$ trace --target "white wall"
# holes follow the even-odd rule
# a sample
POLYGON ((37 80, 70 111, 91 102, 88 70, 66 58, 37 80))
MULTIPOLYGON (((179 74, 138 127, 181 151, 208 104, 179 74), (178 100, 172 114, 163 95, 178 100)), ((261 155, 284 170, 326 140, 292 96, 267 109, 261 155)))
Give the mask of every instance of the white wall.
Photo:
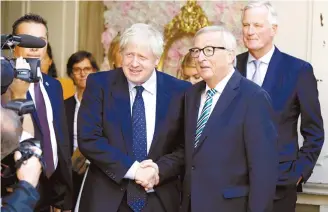
POLYGON ((56 65, 60 76, 64 76, 66 68, 66 62, 69 56, 77 50, 78 14, 78 1, 31 1, 27 3, 27 12, 31 12, 36 13, 40 15, 45 18, 48 22, 49 36, 49 40, 51 45, 54 52, 56 65))
POLYGON ((311 14, 310 7, 312 3, 309 1, 271 1, 276 10, 278 14, 278 33, 275 39, 275 43, 279 49, 285 52, 293 55, 302 59, 308 60, 307 54, 308 50, 308 38, 311 30, 309 28, 309 21, 311 14))

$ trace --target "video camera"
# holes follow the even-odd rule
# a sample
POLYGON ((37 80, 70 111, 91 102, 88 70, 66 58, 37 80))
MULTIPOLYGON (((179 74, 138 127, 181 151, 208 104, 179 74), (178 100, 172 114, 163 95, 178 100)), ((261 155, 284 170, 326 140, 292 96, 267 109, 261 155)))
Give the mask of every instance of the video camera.
MULTIPOLYGON (((41 145, 40 141, 34 138, 30 138, 23 141, 19 143, 19 147, 1 161, 1 177, 4 178, 12 178, 16 173, 16 169, 19 169, 24 162, 33 156, 39 158, 43 171, 46 167, 45 161, 44 163, 42 156, 33 151, 31 148, 34 147, 41 149, 41 145), (22 155, 20 159, 15 162, 13 162, 13 154, 17 151, 19 151, 22 155)), ((10 185, 14 183, 10 181, 3 184, 7 185, 5 184, 10 185)))
MULTIPOLYGON (((40 58, 17 58, 19 59, 11 58, 6 58, 1 56, 1 95, 5 93, 12 82, 14 78, 15 78, 31 83, 39 82, 40 78, 38 76, 38 69, 40 69, 40 58), (24 61, 23 67, 21 62, 21 61, 24 61)), ((5 178, 15 175, 16 169, 20 167, 24 162, 34 155, 39 158, 44 170, 44 163, 40 155, 35 154, 31 149, 32 146, 36 146, 41 149, 40 140, 34 139, 28 139, 21 142, 16 150, 21 152, 22 156, 20 160, 13 162, 13 157, 6 157, 2 162, 1 176, 5 178)), ((1 35, 1 53, 2 55, 2 50, 7 49, 12 50, 16 45, 25 48, 41 48, 45 46, 46 42, 39 38, 29 35, 22 34, 18 35, 1 35)), ((25 100, 19 99, 10 101, 2 107, 15 111, 20 116, 25 114, 32 113, 35 109, 33 101, 24 99, 25 100)))
MULTIPOLYGON (((29 67, 20 68, 16 66, 16 59, 10 58, 12 59, 6 58, 1 56, 1 95, 5 93, 7 89, 12 82, 14 78, 20 79, 27 82, 32 83, 38 82, 39 80, 37 73, 38 68, 40 68, 40 58, 24 58, 29 65, 29 67)), ((12 50, 16 45, 21 47, 28 48, 41 48, 45 46, 46 42, 40 38, 29 35, 23 34, 18 35, 1 35, 1 50, 7 49, 12 50)))
MULTIPOLYGON (((15 78, 31 83, 39 82, 39 78, 37 73, 40 66, 40 58, 23 58, 23 60, 19 58, 17 59, 14 58, 10 59, 1 56, 1 95, 5 93, 12 82, 14 78, 15 78), (19 63, 15 61, 21 61, 19 63)), ((1 50, 7 49, 12 50, 16 45, 21 47, 30 48, 41 48, 45 46, 46 42, 40 38, 35 37, 30 35, 22 34, 17 35, 1 35, 1 50)), ((14 100, 7 103, 4 107, 13 110, 19 114, 20 116, 24 114, 31 113, 34 109, 34 105, 33 101, 25 100, 14 100)))

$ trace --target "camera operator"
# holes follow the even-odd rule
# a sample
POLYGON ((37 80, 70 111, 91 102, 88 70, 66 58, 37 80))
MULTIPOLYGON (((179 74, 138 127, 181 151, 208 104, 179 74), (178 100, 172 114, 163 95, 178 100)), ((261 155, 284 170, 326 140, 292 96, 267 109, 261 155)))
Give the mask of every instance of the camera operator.
MULTIPOLYGON (((40 199, 36 205, 35 211, 39 212, 60 211, 68 211, 72 209, 72 169, 70 157, 69 139, 67 127, 62 88, 59 81, 41 73, 40 68, 38 68, 37 72, 40 82, 30 83, 15 79, 8 89, 11 94, 11 99, 25 99, 33 101, 36 109, 32 114, 32 124, 25 124, 22 138, 29 134, 24 132, 34 131, 33 137, 41 141, 41 145, 45 164, 45 175, 41 175, 37 189, 40 195, 40 199), (27 93, 24 91, 27 87, 27 93)), ((12 27, 12 34, 17 35, 24 34, 43 39, 47 44, 48 36, 47 22, 41 16, 33 14, 26 14, 15 21, 12 27)), ((46 52, 47 46, 40 48, 23 48, 16 45, 14 53, 16 57, 31 58, 36 58, 41 59, 41 64, 46 52)), ((26 118, 28 121, 28 117, 24 117, 24 123, 26 118)))
MULTIPOLYGON (((1 211, 5 212, 9 211, 24 212, 34 211, 34 207, 39 199, 39 195, 35 187, 37 186, 41 172, 41 164, 38 157, 33 156, 25 161, 17 171, 17 177, 19 181, 15 186, 15 188, 13 192, 2 199, 1 211)), ((20 135, 22 134, 22 126, 21 121, 18 115, 12 111, 1 107, 1 160, 12 152, 18 147, 20 135)), ((30 149, 36 154, 41 155, 41 150, 35 146, 30 149)), ((14 157, 15 161, 19 160, 22 156, 20 152, 16 151, 14 157)))

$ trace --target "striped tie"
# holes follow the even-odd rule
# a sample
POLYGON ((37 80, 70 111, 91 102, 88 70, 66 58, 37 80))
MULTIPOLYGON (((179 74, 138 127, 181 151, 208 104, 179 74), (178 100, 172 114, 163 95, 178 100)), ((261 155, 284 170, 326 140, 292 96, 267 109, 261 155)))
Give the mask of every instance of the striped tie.
POLYGON ((199 140, 203 130, 205 128, 206 122, 207 122, 209 118, 212 105, 212 101, 213 97, 217 91, 215 89, 211 89, 207 91, 207 95, 206 100, 201 113, 200 117, 198 118, 196 130, 195 141, 194 147, 195 149, 198 145, 200 140, 199 140))

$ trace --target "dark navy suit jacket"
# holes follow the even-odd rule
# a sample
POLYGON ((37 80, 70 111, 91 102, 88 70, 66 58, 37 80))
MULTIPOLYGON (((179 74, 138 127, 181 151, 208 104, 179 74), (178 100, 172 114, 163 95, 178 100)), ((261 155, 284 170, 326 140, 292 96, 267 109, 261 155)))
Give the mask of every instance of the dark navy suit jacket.
MULTIPOLYGON (((55 171, 49 180, 45 177, 41 175, 38 191, 40 192, 40 200, 38 204, 39 206, 47 205, 51 205, 57 208, 68 210, 72 209, 72 191, 73 187, 72 182, 72 169, 69 137, 67 128, 66 117, 62 88, 60 82, 55 79, 44 74, 42 74, 43 78, 43 84, 51 102, 53 114, 53 124, 57 143, 58 165, 55 171)), ((32 118, 34 123, 35 137, 42 140, 42 133, 40 123, 36 111, 32 112, 32 118)), ((32 100, 30 95, 28 92, 27 99, 32 100)))
MULTIPOLYGON (((272 100, 279 137, 278 138, 279 164, 279 178, 277 184, 281 186, 288 185, 295 185, 301 175, 303 177, 303 181, 307 181, 311 175, 316 162, 319 156, 324 140, 324 133, 323 122, 318 97, 317 82, 314 75, 312 66, 309 63, 279 51, 276 47, 272 57, 262 86, 269 94, 272 100), (301 120, 300 131, 304 139, 303 146, 299 149, 298 141, 297 124, 300 115, 301 120)), ((237 67, 243 76, 246 76, 248 52, 246 52, 237 56, 237 67)))
MULTIPOLYGON (((132 129, 130 99, 127 80, 121 68, 105 72, 101 72, 89 75, 87 81, 87 85, 79 111, 78 120, 78 144, 81 151, 91 162, 83 189, 79 210, 81 212, 90 212, 95 211, 100 212, 117 211, 123 199, 129 180, 123 178, 135 160, 132 151, 132 129)), ((161 156, 174 151, 175 145, 167 145, 157 142, 166 117, 169 104, 173 101, 174 96, 181 94, 191 84, 157 71, 157 92, 156 115, 156 122, 154 136, 148 155, 149 158, 155 161, 161 156)), ((173 212, 178 211, 180 203, 180 182, 176 176, 164 182, 161 182, 155 189, 156 192, 167 211, 173 212)))
POLYGON ((68 98, 64 101, 66 114, 67 116, 67 123, 68 131, 70 142, 70 149, 71 155, 73 154, 74 150, 74 120, 76 103, 77 103, 74 95, 68 98))
POLYGON ((171 142, 179 142, 176 135, 184 134, 180 150, 174 152, 161 158, 158 162, 160 177, 164 180, 177 174, 177 165, 181 165, 181 158, 185 165, 185 173, 183 187, 183 199, 181 211, 186 212, 222 211, 245 212, 249 211, 256 212, 271 212, 278 172, 277 135, 273 118, 273 112, 269 95, 257 85, 241 76, 236 70, 225 87, 208 120, 200 138, 200 143, 197 148, 194 148, 196 125, 200 108, 201 93, 205 91, 205 81, 196 84, 186 92, 185 96, 174 110, 170 111, 171 126, 168 133, 171 138, 171 142))

